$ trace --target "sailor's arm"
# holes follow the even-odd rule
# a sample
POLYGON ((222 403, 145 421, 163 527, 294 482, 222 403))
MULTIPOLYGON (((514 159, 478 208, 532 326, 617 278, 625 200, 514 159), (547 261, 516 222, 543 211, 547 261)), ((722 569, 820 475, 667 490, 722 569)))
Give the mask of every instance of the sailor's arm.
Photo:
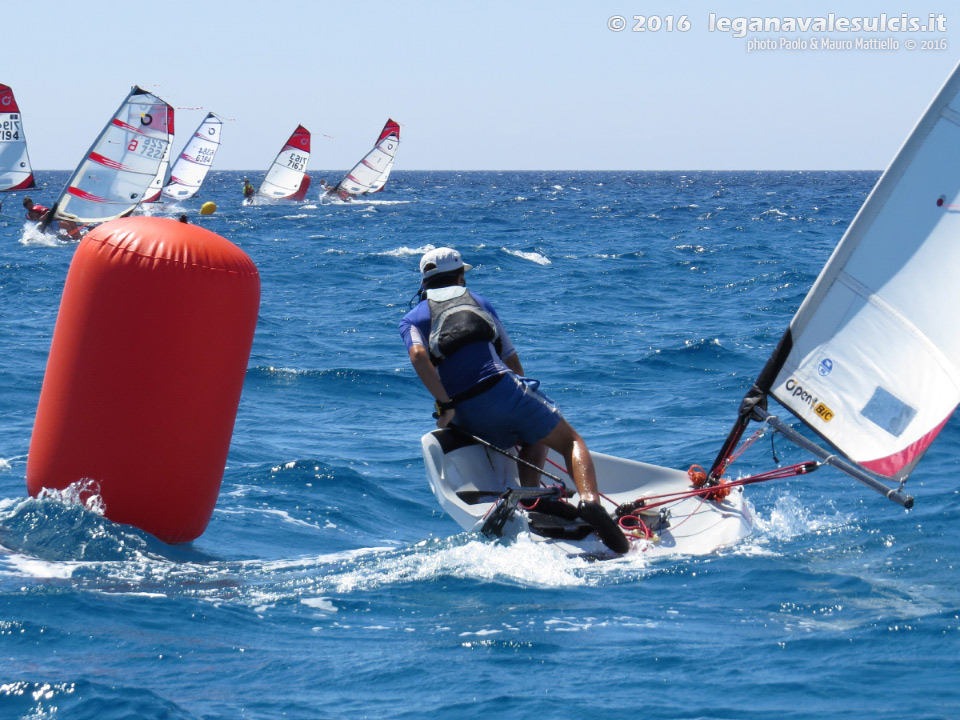
POLYGON ((508 357, 501 359, 507 367, 516 374, 520 376, 524 376, 523 368, 519 359, 518 354, 514 353, 508 357))
MULTIPOLYGON (((410 344, 409 353, 410 361, 421 381, 434 398, 441 403, 450 403, 450 398, 443 386, 436 368, 430 360, 429 354, 424 346, 418 343, 410 344)), ((437 423, 438 427, 446 427, 454 417, 455 409, 449 409, 440 416, 437 423)))

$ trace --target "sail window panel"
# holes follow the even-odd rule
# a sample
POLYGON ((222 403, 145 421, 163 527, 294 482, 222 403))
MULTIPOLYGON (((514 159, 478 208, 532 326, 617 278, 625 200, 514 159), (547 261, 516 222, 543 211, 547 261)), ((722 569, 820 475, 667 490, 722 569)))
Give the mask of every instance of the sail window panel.
POLYGON ((863 416, 893 436, 898 437, 902 434, 917 415, 917 410, 903 402, 882 387, 877 387, 867 404, 861 412, 863 416))

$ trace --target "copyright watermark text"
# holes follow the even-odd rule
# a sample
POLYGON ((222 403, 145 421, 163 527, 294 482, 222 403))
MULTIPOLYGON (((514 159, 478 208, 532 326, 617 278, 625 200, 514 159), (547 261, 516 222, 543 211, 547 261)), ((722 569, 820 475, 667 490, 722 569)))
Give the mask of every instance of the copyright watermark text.
POLYGON ((611 32, 654 33, 685 33, 696 27, 710 32, 727 34, 736 39, 746 39, 747 52, 770 50, 897 50, 902 47, 908 50, 946 50, 947 38, 932 36, 947 32, 947 17, 942 13, 930 13, 926 15, 894 14, 881 13, 873 16, 840 16, 833 13, 822 16, 809 16, 731 17, 711 13, 705 18, 698 18, 687 15, 614 15, 607 18, 606 25, 611 32), (916 38, 904 38, 904 34, 918 34, 916 38), (779 37, 757 37, 762 35, 779 37))

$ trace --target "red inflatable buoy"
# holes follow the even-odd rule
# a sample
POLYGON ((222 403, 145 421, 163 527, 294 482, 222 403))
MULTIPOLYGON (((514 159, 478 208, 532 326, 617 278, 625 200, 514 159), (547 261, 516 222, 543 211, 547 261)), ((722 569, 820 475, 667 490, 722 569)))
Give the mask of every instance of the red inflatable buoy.
POLYGON ((34 497, 44 488, 61 489, 86 478, 97 482, 109 519, 138 527, 169 543, 191 541, 204 531, 212 515, 221 482, 258 315, 261 282, 256 267, 242 250, 218 235, 200 227, 164 218, 137 217, 111 221, 94 229, 78 245, 66 279, 39 402, 27 463, 27 489, 34 497))

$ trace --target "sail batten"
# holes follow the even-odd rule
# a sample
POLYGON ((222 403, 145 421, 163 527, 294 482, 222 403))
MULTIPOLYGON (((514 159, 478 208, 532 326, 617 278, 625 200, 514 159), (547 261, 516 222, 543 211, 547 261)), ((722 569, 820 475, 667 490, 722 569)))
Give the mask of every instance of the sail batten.
POLYGON ((0 83, 0 191, 9 191, 27 189, 36 186, 27 148, 21 113, 13 92, 9 86, 0 83))
MULTIPOLYGON (((888 481, 904 482, 960 402, 960 312, 953 288, 960 261, 960 213, 954 209, 960 202, 960 69, 959 65, 929 106, 860 209, 790 323, 783 339, 741 408, 741 424, 764 395, 771 396, 851 462, 888 481)), ((726 447, 714 465, 721 468, 726 447)))
POLYGON ((164 157, 168 157, 169 146, 174 127, 174 112, 171 106, 156 96, 135 86, 96 139, 68 181, 43 227, 52 219, 91 224, 104 222, 130 213, 146 196, 151 185, 158 176, 164 157))

